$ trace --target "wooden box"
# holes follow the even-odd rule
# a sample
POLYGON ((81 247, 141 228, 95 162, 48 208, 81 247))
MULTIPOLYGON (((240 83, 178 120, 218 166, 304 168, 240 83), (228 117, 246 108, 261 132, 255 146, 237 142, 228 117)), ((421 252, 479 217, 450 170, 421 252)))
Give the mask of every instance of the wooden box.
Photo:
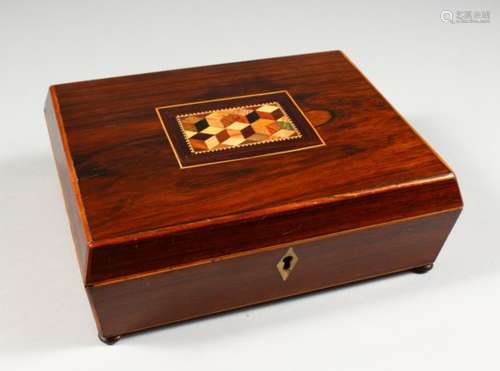
POLYGON ((162 325, 405 270, 424 272, 430 269, 461 210, 462 201, 454 173, 342 53, 335 51, 56 85, 50 88, 45 109, 48 126, 85 287, 102 341, 113 343, 122 335, 162 325))

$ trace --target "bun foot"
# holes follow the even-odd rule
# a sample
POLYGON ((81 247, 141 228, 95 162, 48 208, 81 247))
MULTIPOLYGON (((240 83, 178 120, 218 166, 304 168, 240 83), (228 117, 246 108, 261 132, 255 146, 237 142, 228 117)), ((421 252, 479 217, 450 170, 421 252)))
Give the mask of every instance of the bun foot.
POLYGON ((121 336, 117 335, 119 336, 106 337, 100 334, 98 334, 99 339, 104 343, 108 345, 112 345, 116 343, 119 339, 120 341, 121 336))
POLYGON ((418 274, 422 274, 426 273, 432 269, 433 267, 433 263, 429 264, 412 269, 413 272, 418 274))

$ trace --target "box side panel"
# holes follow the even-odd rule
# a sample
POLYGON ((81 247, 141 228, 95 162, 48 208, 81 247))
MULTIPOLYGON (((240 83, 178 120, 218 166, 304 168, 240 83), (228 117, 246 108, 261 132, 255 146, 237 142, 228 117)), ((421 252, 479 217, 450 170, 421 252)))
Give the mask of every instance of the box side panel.
POLYGON ((304 240, 339 232, 461 207, 462 202, 455 178, 451 174, 447 178, 393 189, 381 192, 352 195, 345 199, 332 198, 311 207, 275 213, 262 217, 222 224, 211 221, 211 225, 189 231, 183 230, 166 235, 128 241, 92 248, 90 254, 89 279, 86 283, 92 283, 183 264, 188 264, 204 259, 214 259, 225 255, 304 240))
POLYGON ((287 280, 283 280, 277 268, 277 263, 282 260, 289 247, 249 254, 242 254, 218 261, 118 282, 86 287, 102 327, 102 335, 107 336, 119 335, 250 305, 268 301, 422 266, 434 262, 460 212, 459 209, 423 217, 340 234, 324 239, 293 246, 297 261, 287 280))
POLYGON ((72 174, 72 164, 66 148, 64 130, 61 123, 58 119, 55 105, 57 105, 52 88, 48 94, 44 110, 54 158, 65 202, 66 210, 69 217, 71 231, 76 250, 82 276, 85 280, 87 270, 88 254, 88 249, 87 247, 89 239, 86 229, 85 224, 82 219, 81 209, 79 205, 77 185, 76 177, 72 174))

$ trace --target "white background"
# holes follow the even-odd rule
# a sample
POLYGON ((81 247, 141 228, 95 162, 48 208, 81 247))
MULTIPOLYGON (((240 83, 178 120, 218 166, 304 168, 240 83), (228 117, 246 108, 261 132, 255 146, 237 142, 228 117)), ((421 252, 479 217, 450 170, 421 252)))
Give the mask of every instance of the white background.
POLYGON ((314 1, 185 1, 0 1, 0 370, 150 370, 293 370, 326 369, 349 370, 500 370, 500 324, 499 163, 500 7, 498 1, 314 1), (433 270, 425 276, 409 273, 153 331, 123 339, 111 348, 98 341, 94 324, 80 278, 42 112, 48 84, 201 65, 328 50, 343 49, 381 91, 456 170, 466 206, 433 270), (441 10, 490 10, 490 24, 444 24, 440 19, 441 10))

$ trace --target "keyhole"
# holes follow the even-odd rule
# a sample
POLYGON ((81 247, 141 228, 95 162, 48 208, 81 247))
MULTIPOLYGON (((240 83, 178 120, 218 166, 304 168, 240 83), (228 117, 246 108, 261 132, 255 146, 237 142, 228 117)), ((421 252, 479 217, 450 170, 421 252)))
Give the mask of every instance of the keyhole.
POLYGON ((287 257, 283 258, 283 269, 285 270, 289 270, 291 266, 291 264, 293 260, 293 256, 285 256, 287 257))

